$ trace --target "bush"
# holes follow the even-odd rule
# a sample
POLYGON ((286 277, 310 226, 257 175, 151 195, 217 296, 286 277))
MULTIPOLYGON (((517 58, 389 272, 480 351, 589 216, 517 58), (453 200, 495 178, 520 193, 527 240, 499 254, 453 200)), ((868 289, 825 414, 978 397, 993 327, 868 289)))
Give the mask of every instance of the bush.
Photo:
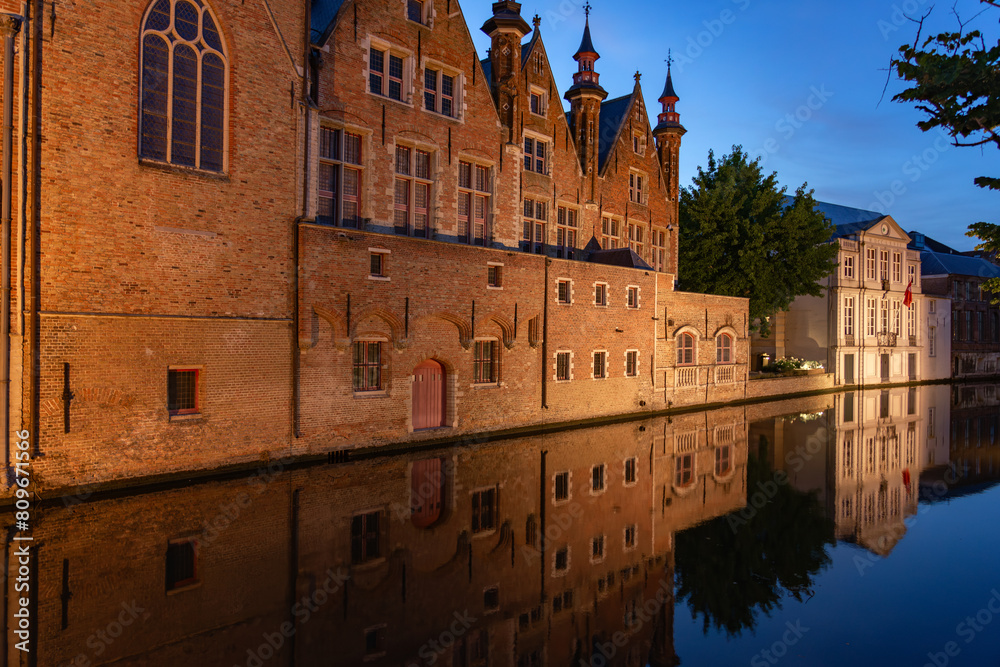
POLYGON ((773 372, 789 372, 795 370, 823 369, 823 365, 817 361, 805 360, 793 357, 784 357, 773 361, 762 370, 773 372))

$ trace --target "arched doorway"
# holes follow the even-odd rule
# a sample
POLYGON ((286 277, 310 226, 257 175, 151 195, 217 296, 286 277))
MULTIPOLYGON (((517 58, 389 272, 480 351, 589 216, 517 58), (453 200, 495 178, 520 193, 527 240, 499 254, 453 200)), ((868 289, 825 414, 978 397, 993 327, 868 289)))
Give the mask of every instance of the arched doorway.
POLYGON ((417 430, 441 427, 445 425, 445 374, 443 366, 439 362, 432 360, 427 360, 418 365, 414 370, 414 378, 412 388, 412 413, 413 429, 417 430))

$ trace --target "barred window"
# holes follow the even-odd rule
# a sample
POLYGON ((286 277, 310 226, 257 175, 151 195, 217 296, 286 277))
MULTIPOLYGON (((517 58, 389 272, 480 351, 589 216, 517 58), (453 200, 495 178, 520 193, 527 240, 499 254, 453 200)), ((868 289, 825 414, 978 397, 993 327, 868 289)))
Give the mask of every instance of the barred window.
POLYGON ((431 156, 429 152, 405 146, 397 146, 395 152, 394 227, 396 234, 427 238, 429 225, 429 210, 431 203, 431 156))
POLYGON ((480 384, 496 383, 499 379, 500 363, 500 346, 496 340, 475 341, 474 352, 474 382, 480 384))
POLYGON ((556 354, 556 379, 560 381, 566 381, 570 380, 570 352, 560 352, 556 354))
POLYGON ((593 361, 593 378, 598 379, 605 378, 607 375, 607 368, 606 359, 607 353, 603 351, 594 352, 593 361))
POLYGON ((221 33, 211 12, 200 0, 156 0, 148 10, 142 31, 139 149, 139 157, 215 172, 225 171, 225 161, 228 60, 221 33))
POLYGON ((170 415, 196 414, 200 411, 199 400, 199 386, 200 374, 198 369, 173 369, 168 371, 168 411, 170 415))
POLYGON ((353 344, 353 388, 355 392, 370 391, 377 391, 382 389, 381 374, 381 342, 375 341, 360 341, 353 344))

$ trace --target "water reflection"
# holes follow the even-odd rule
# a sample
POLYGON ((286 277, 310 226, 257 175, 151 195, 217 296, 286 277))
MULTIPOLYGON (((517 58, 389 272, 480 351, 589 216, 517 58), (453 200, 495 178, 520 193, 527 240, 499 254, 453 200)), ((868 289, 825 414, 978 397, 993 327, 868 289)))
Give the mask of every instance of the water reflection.
POLYGON ((883 557, 906 535, 906 523, 925 490, 939 499, 992 482, 998 473, 995 388, 942 386, 859 392, 681 415, 353 463, 290 469, 272 461, 253 476, 114 499, 45 507, 36 530, 40 665, 142 664, 261 665, 677 665, 674 610, 700 618, 704 630, 752 634, 759 620, 787 603, 811 598, 835 540, 853 542, 883 557))

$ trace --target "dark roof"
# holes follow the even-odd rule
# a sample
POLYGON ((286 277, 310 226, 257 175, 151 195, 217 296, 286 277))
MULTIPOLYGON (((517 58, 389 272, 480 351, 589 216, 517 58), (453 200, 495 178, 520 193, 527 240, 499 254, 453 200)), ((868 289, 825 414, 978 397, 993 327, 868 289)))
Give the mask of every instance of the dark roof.
POLYGON ((482 67, 487 85, 492 85, 492 62, 490 58, 486 58, 482 60, 481 59, 480 63, 482 67))
POLYGON ((598 135, 599 147, 598 155, 599 159, 598 171, 603 171, 605 163, 618 137, 620 128, 625 120, 632 105, 632 93, 625 96, 603 102, 601 106, 598 135))
POLYGON ((533 33, 531 39, 526 44, 522 44, 521 51, 521 66, 523 70, 526 65, 529 55, 533 47, 539 36, 539 31, 536 29, 533 33))
POLYGON ((954 249, 946 245, 919 232, 911 231, 909 234, 912 241, 908 244, 908 248, 922 251, 927 250, 938 253, 953 254, 961 254, 954 249))
POLYGON ((592 263, 623 267, 650 270, 654 270, 642 258, 629 248, 617 248, 619 249, 598 250, 591 252, 588 261, 592 263))
POLYGON ((337 13, 346 0, 312 0, 311 15, 311 39, 314 44, 321 45, 329 35, 332 30, 337 13))
MULTIPOLYGON (((887 216, 882 213, 838 205, 820 201, 816 201, 815 210, 821 212, 836 227, 831 240, 848 236, 870 229, 874 224, 887 216)), ((790 206, 794 200, 794 197, 785 195, 785 205, 790 206)))
POLYGON ((672 77, 669 66, 668 68, 668 73, 664 89, 659 99, 669 98, 673 98, 680 99, 676 93, 673 86, 672 77))
POLYGON ((960 254, 943 253, 924 250, 921 254, 921 275, 941 275, 948 274, 952 275, 973 276, 983 278, 1000 278, 1000 268, 987 260, 980 258, 971 257, 960 254))
POLYGON ((583 53, 597 53, 592 41, 589 25, 589 17, 586 22, 583 37, 579 48, 577 52, 573 57, 576 58, 583 53))

